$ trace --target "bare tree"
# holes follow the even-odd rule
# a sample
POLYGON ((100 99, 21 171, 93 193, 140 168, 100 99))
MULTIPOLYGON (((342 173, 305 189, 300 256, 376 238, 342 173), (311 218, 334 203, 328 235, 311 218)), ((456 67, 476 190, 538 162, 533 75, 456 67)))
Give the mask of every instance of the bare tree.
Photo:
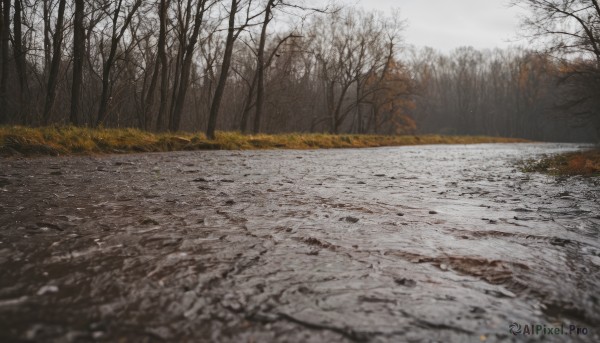
POLYGON ((0 51, 1 62, 0 70, 1 74, 0 79, 0 124, 4 123, 8 121, 8 96, 7 92, 8 88, 9 66, 9 45, 10 23, 10 10, 11 0, 2 0, 2 5, 0 9, 2 19, 0 19, 0 51))
POLYGON ((73 49, 73 76, 71 100, 70 123, 74 125, 78 124, 79 107, 81 90, 83 79, 83 68, 85 49, 85 33, 84 20, 85 0, 75 0, 74 28, 73 49))
POLYGON ((256 71, 252 70, 251 80, 244 79, 247 83, 248 87, 248 91, 245 102, 243 111, 241 116, 239 129, 241 133, 246 133, 247 131, 248 120, 250 115, 250 112, 255 105, 256 104, 255 99, 255 93, 258 73, 256 71))
POLYGON ((124 13, 123 0, 118 0, 112 14, 110 44, 108 55, 103 63, 102 82, 102 90, 97 118, 96 125, 102 125, 109 113, 108 108, 110 100, 110 88, 111 74, 117 54, 118 45, 129 26, 137 10, 142 4, 142 0, 137 0, 132 4, 130 4, 128 13, 124 13), (124 18, 120 17, 124 14, 124 18))
MULTIPOLYGON (((159 36, 157 46, 157 59, 154 72, 153 83, 155 79, 154 76, 158 77, 158 71, 160 67, 160 77, 161 81, 160 90, 160 99, 158 115, 156 123, 156 130, 162 130, 165 116, 166 116, 168 104, 168 90, 169 84, 168 71, 168 60, 166 52, 167 36, 167 24, 168 16, 167 12, 171 2, 170 0, 160 0, 159 11, 159 19, 160 23, 159 28, 159 36)), ((153 86, 151 86, 148 94, 151 95, 151 90, 153 90, 153 86)), ((147 96, 147 102, 151 100, 151 96, 147 96)), ((149 111, 149 106, 147 106, 145 111, 149 111)))
POLYGON ((244 22, 236 27, 236 16, 243 8, 243 4, 244 0, 231 0, 228 23, 228 31, 225 43, 225 50, 223 56, 219 79, 214 94, 210 110, 206 134, 210 139, 214 139, 217 121, 224 92, 227 80, 235 42, 248 25, 252 22, 253 19, 261 14, 251 14, 251 10, 252 0, 248 0, 245 7, 247 8, 244 22))
POLYGON ((257 88, 253 133, 256 134, 260 132, 260 121, 262 114, 264 99, 264 54, 266 39, 267 28, 272 19, 272 9, 277 4, 276 0, 268 0, 265 7, 264 16, 260 37, 260 40, 257 55, 257 72, 256 70, 257 88))
MULTIPOLYGON (((207 0, 199 0, 196 6, 196 11, 194 17, 194 21, 191 35, 181 42, 188 42, 181 45, 182 53, 182 64, 180 73, 178 86, 176 87, 178 91, 174 99, 174 106, 173 111, 170 117, 169 130, 174 131, 179 130, 184 104, 188 89, 193 56, 203 23, 205 12, 216 2, 207 0)), ((187 35, 187 32, 181 33, 187 35)))
POLYGON ((525 28, 529 29, 530 37, 534 39, 545 39, 550 52, 565 58, 562 61, 570 66, 562 79, 561 84, 565 86, 565 96, 566 100, 558 105, 563 111, 571 107, 573 116, 592 123, 596 128, 600 140, 600 109, 596 101, 600 96, 599 80, 600 76, 600 16, 600 3, 596 0, 514 0, 513 4, 523 4, 530 10, 531 14, 524 22, 525 28), (592 60, 593 64, 587 62, 569 63, 574 57, 582 61, 592 60), (575 85, 580 82, 581 86, 575 85))
MULTIPOLYGON (((63 32, 64 30, 64 17, 66 0, 61 0, 59 1, 57 18, 52 41, 52 55, 50 65, 50 70, 48 78, 46 98, 44 109, 43 120, 44 124, 49 124, 54 104, 58 79, 59 70, 62 56, 62 44, 64 36, 63 32)), ((47 15, 50 15, 49 10, 47 15)), ((48 23, 50 20, 48 17, 48 23)))
POLYGON ((23 23, 23 7, 22 0, 15 0, 14 9, 14 23, 13 46, 15 59, 15 63, 19 84, 19 98, 18 96, 19 111, 18 115, 22 123, 28 123, 28 113, 26 99, 28 91, 26 53, 23 41, 23 33, 22 29, 23 23))
MULTIPOLYGON (((170 1, 160 0, 157 4, 158 8, 159 28, 158 41, 156 45, 156 53, 153 62, 154 62, 151 75, 150 84, 147 90, 142 87, 141 106, 141 121, 140 125, 146 130, 150 130, 152 126, 152 106, 155 101, 154 97, 156 88, 161 74, 161 67, 163 60, 163 55, 165 60, 164 64, 166 65, 166 21, 167 11, 170 1)), ((150 51, 150 41, 151 35, 147 35, 145 38, 146 42, 146 49, 150 51)), ((149 77, 147 69, 144 78, 149 77)))
MULTIPOLYGON (((257 66, 262 63, 263 68, 257 68, 253 73, 252 80, 248 82, 248 93, 244 107, 244 110, 241 117, 239 130, 243 133, 247 133, 247 125, 251 110, 257 105, 259 96, 263 100, 260 102, 264 102, 264 74, 265 70, 270 67, 275 57, 281 56, 278 52, 282 45, 286 43, 288 40, 302 37, 294 33, 290 33, 281 39, 277 38, 278 40, 277 44, 271 51, 270 55, 265 61, 264 56, 261 58, 262 62, 257 62, 257 66), (260 96, 256 92, 259 76, 262 75, 263 80, 261 88, 263 89, 260 93, 260 96)), ((261 106, 261 110, 254 113, 258 116, 258 120, 255 116, 253 130, 254 134, 260 133, 260 125, 262 113, 262 104, 261 106)), ((263 56, 265 47, 263 45, 263 56)))
POLYGON ((323 18, 317 22, 311 34, 314 42, 313 50, 319 65, 319 75, 325 87, 327 115, 324 119, 328 120, 330 124, 329 129, 331 133, 339 133, 348 115, 367 97, 384 84, 380 83, 370 83, 368 89, 366 87, 368 78, 373 74, 386 75, 385 70, 398 51, 398 45, 396 41, 403 26, 402 22, 394 18, 387 18, 371 13, 350 10, 346 10, 329 18, 323 18), (355 91, 354 101, 350 101, 352 86, 355 91))
POLYGON ((592 56, 600 66, 600 32, 598 28, 600 24, 600 7, 597 0, 514 0, 513 4, 526 6, 532 14, 524 19, 523 23, 531 39, 545 39, 551 51, 565 55, 592 56))

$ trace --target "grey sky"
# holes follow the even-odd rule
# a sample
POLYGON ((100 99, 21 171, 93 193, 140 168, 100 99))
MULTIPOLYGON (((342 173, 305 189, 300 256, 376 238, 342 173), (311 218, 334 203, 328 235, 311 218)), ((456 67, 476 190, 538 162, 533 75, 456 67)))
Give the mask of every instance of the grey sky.
POLYGON ((481 49, 485 48, 504 47, 527 43, 518 39, 519 16, 524 11, 517 8, 510 8, 507 4, 507 0, 366 0, 341 0, 347 4, 356 4, 366 9, 374 9, 387 11, 391 8, 399 8, 402 17, 408 20, 408 27, 405 32, 405 42, 417 46, 429 46, 447 52, 459 46, 471 46, 481 49))

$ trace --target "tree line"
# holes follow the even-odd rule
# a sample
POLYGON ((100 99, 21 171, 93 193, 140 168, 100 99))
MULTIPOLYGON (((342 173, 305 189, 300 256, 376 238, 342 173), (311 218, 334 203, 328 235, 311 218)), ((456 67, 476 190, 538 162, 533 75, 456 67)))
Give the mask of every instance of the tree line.
POLYGON ((572 110, 564 107, 565 98, 570 91, 561 81, 573 63, 566 64, 557 60, 548 54, 520 48, 497 49, 480 51, 469 47, 461 47, 447 54, 442 54, 428 48, 410 52, 411 68, 420 92, 415 96, 416 107, 410 112, 422 132, 429 132, 451 134, 478 134, 508 137, 519 137, 545 141, 593 141, 596 135, 589 116, 574 116, 572 110))
MULTIPOLYGON (((422 132, 504 135, 541 139, 573 139, 582 132, 563 129, 576 118, 592 128, 598 119, 589 89, 599 79, 589 76, 598 70, 597 61, 582 53, 556 58, 557 48, 551 51, 537 52, 517 48, 489 51, 460 48, 449 54, 442 54, 432 49, 415 50, 402 44, 404 24, 398 12, 383 13, 324 5, 320 2, 279 0, 46 0, 0 0, 0 123, 31 125, 67 124, 88 126, 135 127, 153 131, 204 130, 212 138, 217 130, 238 130, 245 133, 310 132, 402 134, 422 132), (587 99, 580 98, 586 88, 587 99), (569 113, 568 120, 558 117, 569 113)), ((550 27, 545 33, 530 24, 530 32, 538 37, 552 36, 550 27)), ((551 1, 524 1, 533 6, 551 1)), ((532 10, 532 18, 543 15, 532 10)))

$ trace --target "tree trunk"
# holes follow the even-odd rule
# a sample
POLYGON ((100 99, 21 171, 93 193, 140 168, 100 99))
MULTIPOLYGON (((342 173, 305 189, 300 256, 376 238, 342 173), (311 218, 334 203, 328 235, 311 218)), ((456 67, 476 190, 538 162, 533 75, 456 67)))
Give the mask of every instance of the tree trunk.
POLYGON ((122 0, 119 0, 113 16, 112 22, 113 28, 111 39, 111 45, 108 58, 106 60, 103 67, 102 84, 102 90, 99 109, 97 119, 96 126, 102 125, 106 120, 109 113, 108 109, 111 98, 110 97, 110 77, 112 68, 115 61, 118 44, 130 23, 135 13, 141 4, 141 0, 136 1, 130 10, 119 31, 117 29, 118 18, 122 8, 122 0))
POLYGON ((253 133, 257 135, 260 131, 260 124, 262 113, 264 98, 264 54, 266 38, 266 33, 268 25, 272 18, 271 17, 272 7, 275 0, 269 0, 266 6, 264 21, 262 27, 257 58, 257 94, 253 133))
POLYGON ((240 132, 244 134, 247 133, 247 126, 250 113, 251 109, 256 104, 253 101, 257 80, 257 73, 254 74, 253 80, 249 88, 248 94, 245 106, 242 115, 240 123, 240 132))
POLYGON ((112 44, 115 46, 115 50, 111 49, 108 59, 107 59, 103 68, 102 81, 102 89, 99 109, 97 117, 96 126, 102 125, 105 121, 108 115, 108 108, 110 100, 109 92, 110 84, 110 73, 113 62, 116 49, 116 44, 112 44))
POLYGON ((159 57, 161 62, 161 82, 160 99, 160 103, 156 126, 156 131, 162 131, 164 128, 164 119, 166 115, 168 107, 168 95, 169 81, 168 70, 167 57, 163 47, 159 53, 159 57))
POLYGON ((228 32, 226 40, 226 45, 223 58, 221 71, 218 82, 210 109, 208 126, 206 136, 210 139, 214 139, 215 135, 216 125, 222 99, 226 84, 228 73, 230 67, 235 39, 234 35, 235 27, 235 16, 237 12, 238 0, 232 0, 229 17, 228 32))
POLYGON ((43 10, 44 32, 44 74, 45 76, 50 67, 51 61, 52 56, 51 55, 52 46, 51 37, 51 22, 50 5, 50 1, 43 1, 43 10))
POLYGON ((14 21, 14 50, 16 69, 18 75, 19 85, 19 116, 22 124, 26 124, 29 122, 28 117, 28 107, 25 100, 28 92, 27 74, 26 67, 26 52, 23 46, 22 21, 22 0, 15 0, 14 21))
POLYGON ((334 82, 330 82, 328 92, 330 99, 328 102, 328 107, 330 119, 330 133, 332 134, 336 134, 338 129, 337 112, 337 107, 335 104, 335 84, 334 82))
POLYGON ((84 0, 75 0, 74 32, 73 45, 73 76, 71 102, 70 123, 73 125, 78 125, 78 120, 81 89, 83 78, 83 61, 85 50, 85 30, 83 20, 84 22, 84 7, 85 5, 84 0))
POLYGON ((160 61, 157 54, 154 62, 154 66, 150 83, 145 95, 143 95, 141 100, 142 104, 142 113, 140 117, 140 126, 145 130, 151 130, 152 114, 152 106, 154 102, 154 95, 155 91, 158 81, 158 76, 160 73, 160 61))
MULTIPOLYGON (((165 47, 166 43, 166 11, 168 7, 166 0, 161 0, 159 6, 159 11, 158 11, 160 23, 159 37, 157 45, 157 55, 150 85, 144 100, 143 113, 144 121, 143 125, 145 130, 151 129, 152 120, 151 111, 154 100, 153 96, 157 85, 161 67, 163 68, 167 68, 165 47), (163 63, 163 58, 165 59, 164 64, 163 63)), ((161 97, 161 106, 162 104, 162 95, 161 97)), ((162 88, 161 90, 161 96, 162 94, 162 88)))
POLYGON ((349 83, 344 86, 342 90, 339 98, 335 107, 334 113, 332 114, 333 122, 333 129, 331 133, 335 134, 339 134, 339 130, 341 125, 347 114, 347 112, 342 114, 342 111, 343 101, 347 92, 349 87, 350 87, 351 83, 349 83))
MULTIPOLYGON (((161 0, 160 33, 158 51, 158 57, 160 61, 161 68, 160 85, 160 106, 158 112, 158 118, 164 118, 167 108, 169 100, 169 67, 167 59, 167 10, 171 1, 165 2, 165 0, 161 0)), ((158 129, 163 129, 156 124, 158 129)))
MULTIPOLYGON (((250 86, 247 99, 240 123, 240 130, 243 134, 247 132, 247 125, 250 114, 251 109, 256 105, 256 102, 253 102, 259 73, 256 71, 253 78, 252 82, 250 86)), ((270 66, 273 59, 276 55, 279 48, 285 41, 291 38, 300 37, 299 35, 290 34, 284 38, 285 39, 280 40, 268 59, 263 63, 259 63, 264 66, 262 73, 264 76, 264 69, 270 66)), ((260 118, 257 127, 260 132, 260 118)), ((264 53, 264 44, 262 50, 264 53)), ((264 60, 264 56, 260 58, 264 60)), ((273 5, 271 8, 275 6, 273 5)))
MULTIPOLYGON (((167 121, 167 128, 171 128, 175 109, 176 99, 179 93, 181 73, 185 57, 185 52, 187 44, 187 35, 189 28, 191 17, 192 0, 187 0, 185 15, 185 20, 178 16, 179 31, 178 36, 179 44, 177 53, 171 100, 167 121)), ((179 8, 181 2, 178 5, 179 8)))
POLYGON ((63 24, 66 0, 60 0, 59 3, 57 20, 52 45, 53 43, 53 52, 48 80, 46 97, 43 118, 43 122, 46 126, 49 123, 55 99, 56 89, 58 81, 58 76, 62 54, 61 53, 63 34, 63 24))
MULTIPOLYGON (((184 51, 182 51, 183 47, 180 46, 180 49, 176 57, 175 68, 173 83, 171 99, 168 113, 165 111, 165 117, 163 120, 167 122, 162 122, 163 127, 170 128, 172 119, 172 114, 174 113, 175 105, 175 100, 177 96, 179 88, 180 83, 181 71, 183 63, 184 55, 184 51)), ((183 45, 182 46, 186 44, 184 42, 179 44, 183 45)))
POLYGON ((174 132, 179 130, 186 95, 189 84, 193 54, 197 43, 201 25, 202 25, 206 1, 201 1, 201 3, 197 4, 197 8, 192 35, 185 51, 184 59, 181 71, 180 84, 177 96, 175 99, 174 109, 172 114, 169 129, 174 132))
POLYGON ((1 62, 0 95, 0 124, 8 122, 8 96, 7 92, 8 88, 9 58, 9 41, 10 19, 10 0, 3 0, 1 8, 0 31, 1 62))
POLYGON ((121 10, 122 0, 119 0, 113 16, 112 24, 113 26, 112 30, 111 43, 109 54, 103 65, 102 82, 102 89, 99 108, 97 116, 96 126, 102 125, 105 121, 108 115, 108 108, 110 100, 110 74, 115 57, 119 39, 117 36, 117 24, 119 15, 121 10))

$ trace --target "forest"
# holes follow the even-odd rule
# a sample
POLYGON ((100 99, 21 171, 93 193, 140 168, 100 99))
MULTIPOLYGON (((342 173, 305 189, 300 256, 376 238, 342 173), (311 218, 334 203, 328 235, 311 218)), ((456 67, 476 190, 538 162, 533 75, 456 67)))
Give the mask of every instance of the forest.
POLYGON ((400 9, 384 13, 331 3, 277 0, 72 0, 2 0, 0 34, 0 124, 43 126, 56 124, 92 127, 132 127, 150 131, 203 131, 212 139, 216 130, 252 133, 326 132, 331 133, 418 134, 425 133, 503 136, 548 141, 593 141, 600 137, 600 30, 600 11, 596 1, 516 1, 532 11, 524 25, 527 38, 547 41, 548 49, 511 48, 480 51, 471 47, 460 47, 449 53, 406 45, 402 39, 406 24, 400 9))

